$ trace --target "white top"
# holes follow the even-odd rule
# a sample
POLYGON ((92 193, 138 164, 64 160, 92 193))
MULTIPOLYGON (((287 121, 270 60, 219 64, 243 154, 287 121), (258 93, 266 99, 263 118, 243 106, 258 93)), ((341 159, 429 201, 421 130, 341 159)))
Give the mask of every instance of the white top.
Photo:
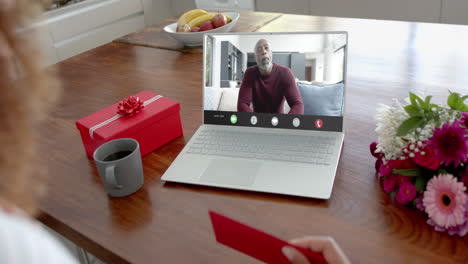
POLYGON ((20 216, 6 213, 0 209, 0 263, 24 264, 41 264, 45 263, 52 264, 78 264, 78 261, 56 240, 37 223, 30 219, 20 216))

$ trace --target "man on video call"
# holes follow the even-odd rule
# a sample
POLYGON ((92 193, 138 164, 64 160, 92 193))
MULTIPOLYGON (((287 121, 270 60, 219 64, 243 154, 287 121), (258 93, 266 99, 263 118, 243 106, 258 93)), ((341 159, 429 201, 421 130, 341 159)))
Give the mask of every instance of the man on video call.
POLYGON ((304 114, 304 105, 293 74, 289 68, 272 63, 272 52, 268 42, 264 39, 260 39, 255 46, 255 57, 257 65, 247 68, 244 75, 240 88, 237 107, 239 112, 247 112, 284 113, 284 101, 286 100, 291 109, 288 114, 304 114), (252 102, 253 110, 249 107, 252 102))

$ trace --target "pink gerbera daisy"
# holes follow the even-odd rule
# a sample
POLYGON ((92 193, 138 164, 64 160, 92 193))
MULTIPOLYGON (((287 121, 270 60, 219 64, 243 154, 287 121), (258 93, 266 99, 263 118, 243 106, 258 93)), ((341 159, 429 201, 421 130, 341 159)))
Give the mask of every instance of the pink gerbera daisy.
POLYGON ((453 163, 456 168, 460 162, 466 162, 468 159, 468 138, 464 136, 468 135, 468 131, 461 127, 459 122, 454 122, 452 123, 446 123, 440 128, 435 128, 433 136, 429 140, 429 145, 434 151, 438 159, 447 165, 453 163))
POLYGON ((457 234, 461 237, 465 236, 468 232, 468 202, 466 202, 465 205, 465 222, 462 224, 454 227, 446 228, 439 226, 431 219, 429 218, 427 221, 428 224, 434 226, 435 230, 441 232, 448 232, 449 235, 453 235, 457 234))
MULTIPOLYGON (((462 176, 460 181, 466 186, 464 187, 468 187, 468 175, 464 175, 466 176, 462 176)), ((468 171, 468 166, 467 169, 468 171)))
POLYGON ((425 210, 423 203, 423 195, 418 195, 420 196, 417 196, 414 200, 415 207, 419 210, 424 212, 425 210))
POLYGON ((426 191, 424 193, 423 203, 426 212, 435 224, 444 228, 454 227, 463 224, 465 221, 465 209, 466 197, 465 193, 466 187, 451 174, 443 174, 434 177, 428 182, 426 191))

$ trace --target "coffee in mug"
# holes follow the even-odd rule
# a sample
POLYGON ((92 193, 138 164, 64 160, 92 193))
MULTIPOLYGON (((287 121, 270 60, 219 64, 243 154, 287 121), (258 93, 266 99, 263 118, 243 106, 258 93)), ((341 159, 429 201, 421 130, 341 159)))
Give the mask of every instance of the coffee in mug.
POLYGON ((96 149, 93 155, 98 171, 107 192, 111 196, 119 197, 129 195, 140 189, 144 182, 143 170, 139 145, 136 140, 128 138, 123 138, 110 141, 102 145, 96 149))
POLYGON ((125 157, 131 154, 133 152, 131 151, 118 151, 118 152, 111 154, 105 158, 104 157, 104 161, 112 161, 120 159, 125 157))

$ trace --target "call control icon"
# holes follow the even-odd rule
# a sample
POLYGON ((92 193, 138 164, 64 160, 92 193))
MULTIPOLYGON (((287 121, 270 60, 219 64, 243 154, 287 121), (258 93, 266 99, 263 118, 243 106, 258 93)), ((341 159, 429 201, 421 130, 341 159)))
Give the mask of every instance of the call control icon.
POLYGON ((250 121, 252 125, 256 125, 258 121, 257 117, 256 116, 252 116, 250 119, 250 121))
POLYGON ((273 117, 271 121, 271 123, 273 126, 277 126, 279 122, 278 118, 277 117, 273 117))
POLYGON ((238 119, 237 118, 237 117, 234 113, 232 116, 231 114, 230 120, 232 124, 236 124, 238 119))
POLYGON ((323 124, 323 121, 320 119, 316 119, 315 122, 315 127, 318 128, 322 128, 323 124))
POLYGON ((294 118, 292 123, 294 127, 299 127, 300 125, 300 119, 298 118, 294 118))

